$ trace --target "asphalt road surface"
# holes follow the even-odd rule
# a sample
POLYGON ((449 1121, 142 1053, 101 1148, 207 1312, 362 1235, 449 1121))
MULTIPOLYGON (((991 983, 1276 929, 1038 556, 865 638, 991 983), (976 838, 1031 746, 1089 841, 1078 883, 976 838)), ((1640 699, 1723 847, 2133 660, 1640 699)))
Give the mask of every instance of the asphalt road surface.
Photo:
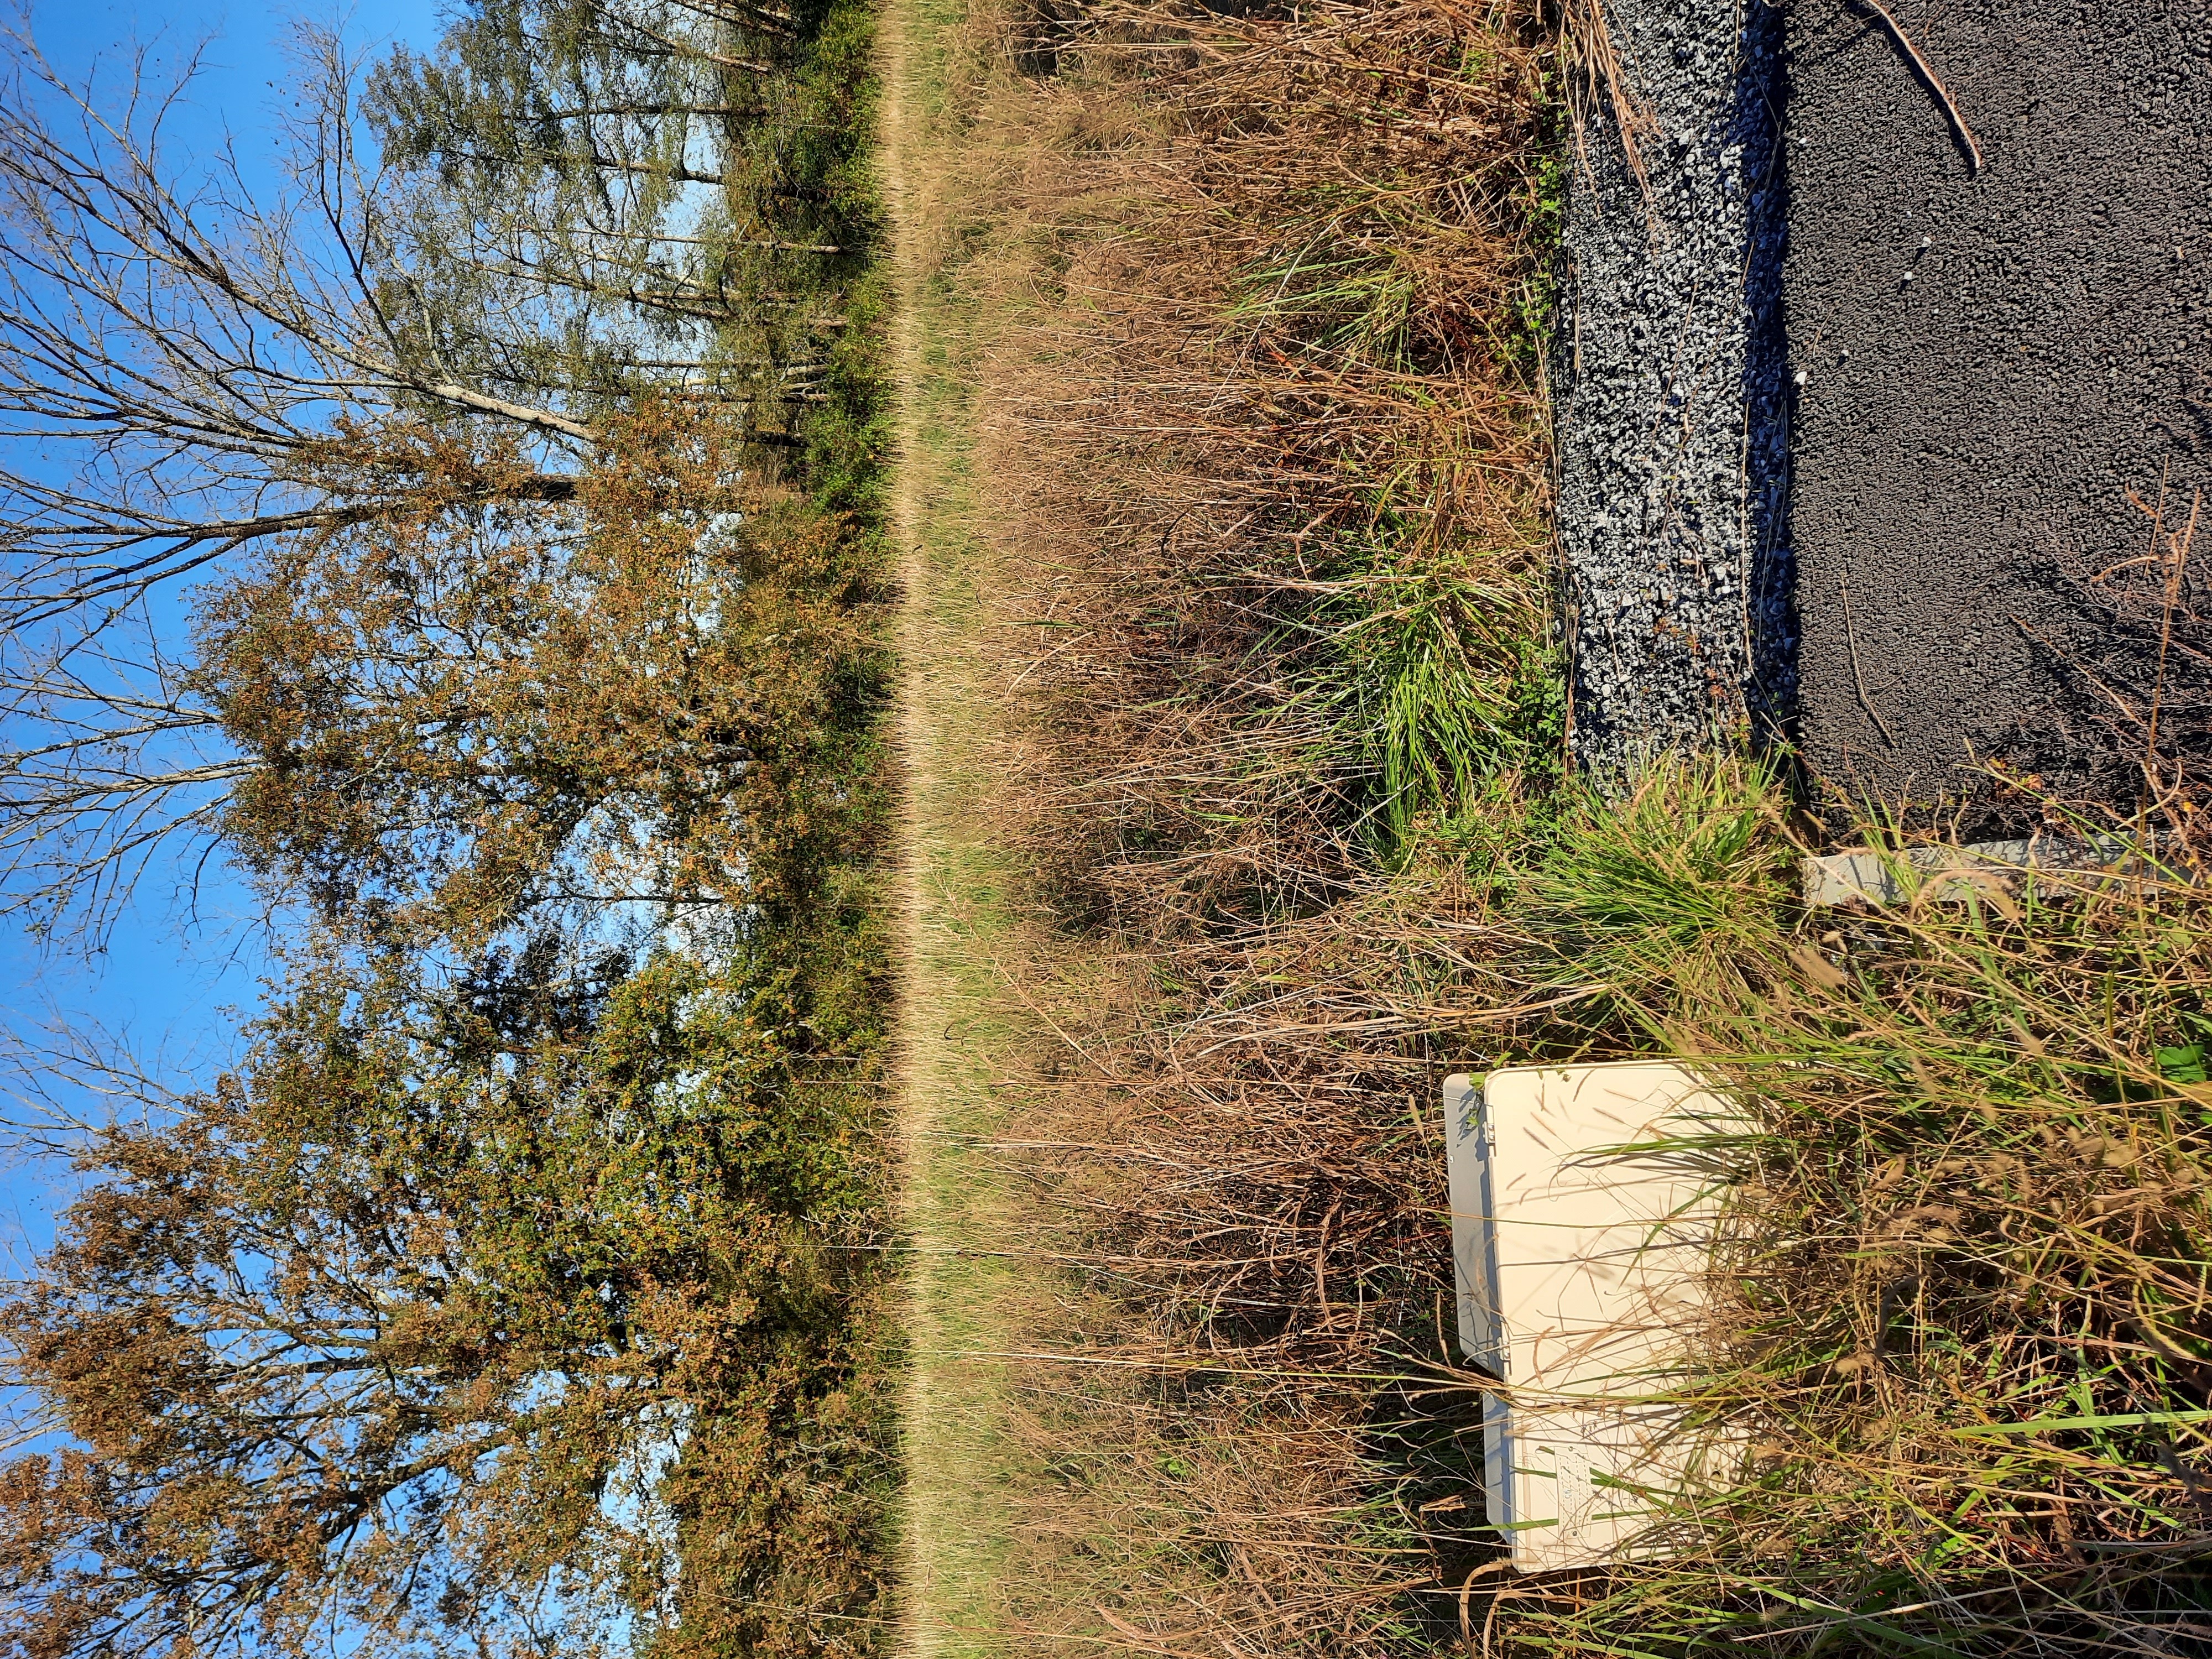
POLYGON ((1558 353, 1562 532, 1572 632, 1578 754, 1601 772, 1650 751, 1747 727, 1793 740, 1820 799, 1960 805, 1961 834, 2005 828, 2030 811, 1987 775, 2007 766, 2060 792, 2129 805, 2181 757, 2212 755, 2212 505, 2188 538, 2201 491, 2212 490, 2212 9, 2199 0, 1883 0, 1894 30, 1863 0, 1721 8, 1690 0, 1613 0, 1616 45, 1654 125, 1641 144, 1652 189, 1646 204, 1602 118, 1569 209, 1566 297, 1558 353))

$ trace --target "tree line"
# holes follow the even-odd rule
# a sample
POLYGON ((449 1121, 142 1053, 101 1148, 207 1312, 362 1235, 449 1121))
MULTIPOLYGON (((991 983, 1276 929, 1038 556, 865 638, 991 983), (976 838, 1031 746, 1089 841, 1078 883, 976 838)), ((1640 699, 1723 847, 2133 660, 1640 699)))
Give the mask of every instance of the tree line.
POLYGON ((0 89, 0 908, 57 948, 100 945, 134 895, 224 867, 255 895, 270 967, 232 1067, 204 1079, 157 1077, 83 1030, 20 1037, 19 1139, 75 1164, 76 1194, 0 1309, 20 1424, 0 1480, 0 1624, 21 1654, 841 1652, 869 1647, 880 1586, 886 1428, 869 1376, 881 958, 870 866, 882 813, 875 720, 885 676, 876 509, 875 208, 863 169, 868 30, 850 0, 468 0, 431 49, 360 57, 337 33, 302 27, 273 172, 171 140, 193 71, 162 79, 146 57, 80 82, 9 36, 0 89))

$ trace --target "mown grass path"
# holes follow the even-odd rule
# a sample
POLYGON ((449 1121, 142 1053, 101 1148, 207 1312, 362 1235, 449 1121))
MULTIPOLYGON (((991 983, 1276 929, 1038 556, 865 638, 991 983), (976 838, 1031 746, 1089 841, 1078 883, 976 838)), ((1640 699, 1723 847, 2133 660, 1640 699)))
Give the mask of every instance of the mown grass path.
POLYGON ((897 297, 892 344, 902 392, 893 517, 901 556, 900 687, 896 728, 905 764, 900 882, 904 983, 895 1029, 903 1158, 902 1218, 910 1255, 905 1317, 910 1363, 904 1407, 907 1493, 902 1527, 904 1653, 922 1659, 999 1650, 1003 1644, 1003 1595, 1012 1536, 1008 1496, 1021 1480, 1019 1454, 1005 1431, 1011 1410, 1008 1350, 1024 1266, 1006 1248, 1018 1200, 988 1145, 1004 1122, 1006 1063, 1026 1036, 1005 1007, 1003 963, 1012 951, 1018 921, 1010 907, 1007 860, 992 848, 988 823, 1004 696, 993 694, 986 629, 991 550, 970 528, 975 504, 971 320, 942 270, 932 225, 947 161, 945 85, 965 13, 960 0, 894 0, 883 11, 881 157, 894 224, 897 297))

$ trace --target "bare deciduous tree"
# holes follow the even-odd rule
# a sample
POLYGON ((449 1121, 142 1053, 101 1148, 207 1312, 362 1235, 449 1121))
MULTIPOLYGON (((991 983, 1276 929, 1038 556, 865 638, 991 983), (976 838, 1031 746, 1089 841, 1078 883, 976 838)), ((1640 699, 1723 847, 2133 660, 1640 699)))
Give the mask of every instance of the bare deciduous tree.
POLYGON ((605 298, 481 265, 414 181, 364 150, 353 92, 358 76, 335 37, 303 36, 308 96, 286 135, 283 181, 258 198, 228 149, 193 175, 168 150, 165 128, 191 77, 157 86, 139 57, 113 94, 68 83, 24 37, 9 38, 0 84, 0 909, 31 908, 46 927, 67 915, 103 916, 172 836, 211 826, 223 794, 260 760, 240 755, 179 651, 162 588, 288 549, 388 544, 394 532, 450 540, 485 514, 538 521, 538 540, 557 536, 603 435, 604 416, 571 364, 606 349, 605 298))

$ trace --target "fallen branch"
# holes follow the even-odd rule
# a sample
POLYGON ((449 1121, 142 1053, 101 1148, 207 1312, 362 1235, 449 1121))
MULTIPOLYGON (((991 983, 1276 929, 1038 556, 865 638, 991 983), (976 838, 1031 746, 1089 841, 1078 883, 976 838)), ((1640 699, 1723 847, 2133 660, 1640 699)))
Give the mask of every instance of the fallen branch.
POLYGON ((1978 175, 1984 164, 1978 142, 1945 85, 1893 15, 1877 0, 1856 0, 1878 17, 1944 107, 1955 133, 1968 152, 1972 173, 1978 175))

